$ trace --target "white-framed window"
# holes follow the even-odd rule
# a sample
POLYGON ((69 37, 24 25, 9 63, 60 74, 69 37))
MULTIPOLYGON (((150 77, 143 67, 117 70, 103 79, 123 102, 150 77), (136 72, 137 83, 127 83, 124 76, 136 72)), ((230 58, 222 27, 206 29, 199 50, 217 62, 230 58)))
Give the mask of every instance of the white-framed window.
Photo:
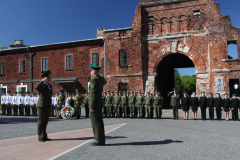
POLYGON ((41 71, 43 72, 48 70, 48 58, 42 58, 41 61, 41 71))
POLYGON ((3 86, 1 83, 0 88, 0 96, 1 98, 2 94, 4 90, 6 94, 7 92, 7 86, 3 86))
POLYGON ((4 62, 0 62, 0 75, 4 75, 4 62))
POLYGON ((21 91, 23 92, 23 95, 25 95, 25 93, 27 90, 27 85, 23 85, 21 82, 21 85, 17 85, 16 87, 18 89, 16 89, 18 94, 19 91, 21 91))
POLYGON ((20 60, 20 73, 25 73, 25 60, 20 60))
POLYGON ((200 18, 200 10, 195 10, 193 14, 193 17, 196 18, 200 18))
POLYGON ((72 70, 72 55, 67 55, 66 58, 66 70, 72 70))

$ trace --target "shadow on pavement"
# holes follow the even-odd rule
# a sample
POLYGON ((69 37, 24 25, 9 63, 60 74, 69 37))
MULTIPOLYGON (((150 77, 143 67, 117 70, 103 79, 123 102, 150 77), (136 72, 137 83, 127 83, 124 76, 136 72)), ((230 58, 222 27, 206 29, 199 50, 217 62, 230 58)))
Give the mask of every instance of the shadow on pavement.
MULTIPOLYGON (((1 116, 0 119, 0 124, 11 124, 26 123, 37 123, 38 117, 26 116, 13 117, 11 116, 7 117, 9 116, 1 116)), ((57 121, 60 119, 54 118, 49 118, 49 121, 57 121)))
MULTIPOLYGON (((71 140, 87 140, 94 139, 94 137, 86 137, 82 138, 73 138, 59 139, 53 139, 50 141, 58 141, 71 140)), ((128 137, 118 136, 106 136, 106 138, 105 136, 106 140, 111 139, 123 138, 127 138, 128 137)))
POLYGON ((122 143, 110 144, 106 144, 106 146, 112 146, 127 145, 140 145, 138 146, 145 145, 161 145, 173 143, 182 143, 185 141, 177 141, 179 140, 174 141, 169 139, 162 141, 151 141, 137 142, 122 143))

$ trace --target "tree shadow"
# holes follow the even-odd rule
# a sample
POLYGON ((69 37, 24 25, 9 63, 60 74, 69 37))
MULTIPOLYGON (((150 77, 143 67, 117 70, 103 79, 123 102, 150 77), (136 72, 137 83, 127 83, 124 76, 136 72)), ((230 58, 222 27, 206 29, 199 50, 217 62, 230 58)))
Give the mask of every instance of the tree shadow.
MULTIPOLYGON (((57 141, 72 140, 85 140, 96 139, 93 137, 85 137, 81 138, 73 138, 59 139, 53 139, 50 141, 57 141)), ((120 138, 126 138, 128 137, 118 136, 107 136, 105 137, 106 139, 107 140, 120 138)))
POLYGON ((113 146, 128 145, 140 146, 147 145, 162 145, 174 143, 182 143, 185 141, 181 141, 177 140, 175 141, 168 139, 167 139, 163 141, 150 141, 136 142, 122 143, 110 144, 106 144, 106 146, 113 146))

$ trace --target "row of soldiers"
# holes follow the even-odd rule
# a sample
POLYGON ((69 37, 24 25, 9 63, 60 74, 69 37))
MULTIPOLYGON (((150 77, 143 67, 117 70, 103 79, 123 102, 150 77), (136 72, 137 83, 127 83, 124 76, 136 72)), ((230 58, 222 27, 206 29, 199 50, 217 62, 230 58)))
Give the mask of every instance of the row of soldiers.
POLYGON ((103 93, 102 98, 104 104, 104 108, 102 110, 103 117, 112 118, 110 117, 123 118, 145 118, 149 119, 153 118, 154 114, 153 111, 155 110, 156 119, 161 119, 162 113, 162 108, 164 104, 164 103, 163 96, 162 98, 160 92, 155 92, 155 95, 153 95, 148 92, 147 92, 145 97, 141 91, 137 92, 139 93, 131 91, 130 93, 128 92, 115 91, 115 96, 113 91, 110 92, 108 89, 107 93, 103 93))
POLYGON ((30 109, 32 109, 32 113, 34 117, 35 116, 37 115, 37 110, 36 106, 38 99, 35 92, 32 92, 32 96, 30 96, 30 92, 25 92, 25 96, 23 96, 23 92, 21 91, 18 92, 18 96, 16 91, 13 92, 13 95, 11 95, 11 91, 7 91, 7 93, 6 94, 4 90, 3 93, 1 97, 2 115, 6 115, 11 116, 12 114, 12 107, 13 109, 13 116, 17 116, 19 110, 19 115, 22 116, 30 116, 30 109), (25 110, 25 115, 24 113, 25 110))

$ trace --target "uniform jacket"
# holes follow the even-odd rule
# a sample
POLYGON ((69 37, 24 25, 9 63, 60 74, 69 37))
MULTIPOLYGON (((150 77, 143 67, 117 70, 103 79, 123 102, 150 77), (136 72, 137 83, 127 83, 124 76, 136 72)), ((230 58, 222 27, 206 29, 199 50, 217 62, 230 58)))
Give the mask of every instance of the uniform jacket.
POLYGON ((164 101, 163 97, 159 96, 155 96, 153 99, 153 105, 155 106, 159 106, 159 105, 163 106, 164 105, 164 101))
POLYGON ((202 107, 207 107, 207 97, 204 96, 204 97, 201 96, 199 100, 199 105, 202 109, 202 107))
POLYGON ((169 97, 171 97, 171 101, 170 105, 175 107, 178 106, 179 106, 180 102, 179 94, 176 94, 176 97, 173 93, 169 93, 168 96, 169 97))
POLYGON ((10 95, 6 95, 6 99, 5 104, 11 104, 12 100, 12 96, 10 95))
POLYGON ((143 105, 143 97, 141 96, 137 96, 136 99, 136 105, 143 105))
POLYGON ((233 97, 231 100, 231 108, 237 109, 238 107, 239 109, 239 101, 236 97, 235 100, 233 97))
POLYGON ((84 99, 84 105, 87 106, 89 105, 89 98, 88 100, 89 96, 86 96, 84 99))
POLYGON ((121 104, 120 103, 121 97, 119 96, 114 96, 113 99, 113 105, 117 106, 121 104))
POLYGON ((214 101, 214 107, 215 107, 219 109, 222 107, 222 98, 220 96, 219 98, 215 98, 214 101))
POLYGON ((103 106, 104 105, 106 104, 105 99, 106 99, 104 95, 102 95, 103 106))
POLYGON ((130 95, 128 98, 128 104, 131 105, 129 104, 133 105, 134 104, 135 106, 135 102, 136 98, 133 94, 133 96, 130 95))
POLYGON ((229 98, 225 99, 227 98, 223 98, 222 101, 222 107, 225 108, 231 108, 230 99, 229 98))
POLYGON ((4 95, 2 95, 1 98, 1 104, 5 104, 6 100, 6 96, 4 95))
POLYGON ((74 102, 74 106, 78 106, 78 107, 82 105, 83 97, 80 95, 76 95, 75 98, 74 102))
POLYGON ((211 99, 210 96, 207 100, 207 105, 209 108, 213 108, 214 106, 214 98, 212 97, 211 99))
POLYGON ((144 105, 148 106, 152 106, 152 97, 149 96, 149 97, 146 96, 144 100, 144 105))
POLYGON ((198 107, 198 97, 191 97, 190 102, 190 106, 193 107, 195 106, 198 107))
POLYGON ((89 89, 89 109, 95 110, 98 109, 102 109, 103 106, 102 97, 103 88, 106 83, 106 80, 104 79, 105 78, 99 75, 97 75, 93 77, 92 78, 90 82, 89 89))
POLYGON ((189 107, 190 105, 190 101, 189 97, 185 97, 183 96, 181 100, 181 106, 184 107, 189 107))
POLYGON ((126 96, 121 96, 121 105, 127 105, 128 103, 128 97, 126 96))
POLYGON ((105 98, 105 103, 108 105, 112 105, 112 101, 113 97, 111 95, 107 95, 105 98))
POLYGON ((65 96, 63 94, 58 96, 58 100, 57 104, 60 108, 61 107, 65 104, 65 96))
POLYGON ((49 83, 51 89, 49 90, 48 86, 45 84, 44 83, 42 80, 41 82, 37 83, 35 87, 36 90, 38 91, 39 97, 36 107, 42 108, 41 107, 49 108, 51 105, 51 98, 53 94, 52 91, 52 87, 49 83))
POLYGON ((17 105, 18 96, 12 96, 12 100, 11 104, 13 105, 17 105))

